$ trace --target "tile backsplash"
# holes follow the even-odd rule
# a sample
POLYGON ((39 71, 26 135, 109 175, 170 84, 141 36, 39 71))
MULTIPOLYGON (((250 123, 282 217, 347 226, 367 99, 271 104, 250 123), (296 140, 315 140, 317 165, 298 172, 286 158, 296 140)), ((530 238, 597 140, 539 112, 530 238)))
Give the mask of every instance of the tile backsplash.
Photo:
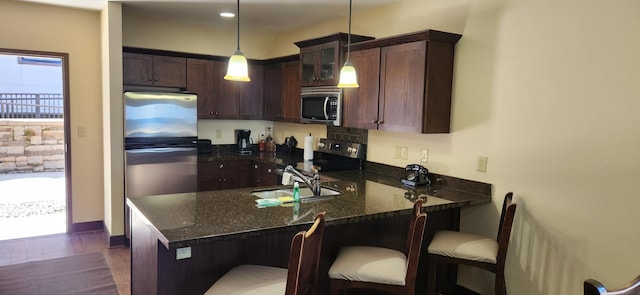
POLYGON ((368 138, 368 130, 366 129, 349 128, 343 127, 327 126, 327 138, 329 139, 338 140, 363 144, 367 144, 368 138))

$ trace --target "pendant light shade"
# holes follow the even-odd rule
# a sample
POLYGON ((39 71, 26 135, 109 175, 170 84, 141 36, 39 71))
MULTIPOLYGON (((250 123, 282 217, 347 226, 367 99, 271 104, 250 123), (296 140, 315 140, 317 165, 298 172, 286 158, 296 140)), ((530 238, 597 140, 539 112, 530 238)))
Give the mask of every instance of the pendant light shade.
POLYGON ((348 60, 347 61, 343 66, 340 72, 340 76, 339 83, 337 86, 339 88, 358 88, 359 86, 358 82, 357 81, 357 76, 355 68, 352 63, 348 60))
POLYGON ((248 74, 248 64, 246 58, 240 50, 236 50, 230 58, 228 65, 227 73, 224 77, 225 80, 240 81, 246 82, 250 81, 248 74))
POLYGON ((227 73, 224 77, 225 80, 238 81, 247 82, 251 81, 248 75, 248 64, 246 58, 240 50, 239 40, 240 38, 240 34, 239 32, 240 28, 239 23, 240 25, 239 15, 240 17, 239 6, 239 0, 237 0, 237 49, 230 58, 228 66, 227 73))
POLYGON ((342 68, 340 72, 338 88, 358 88, 359 86, 357 80, 357 76, 355 68, 349 59, 350 57, 351 25, 352 3, 352 0, 351 0, 349 2, 349 10, 348 31, 347 54, 346 61, 342 68))

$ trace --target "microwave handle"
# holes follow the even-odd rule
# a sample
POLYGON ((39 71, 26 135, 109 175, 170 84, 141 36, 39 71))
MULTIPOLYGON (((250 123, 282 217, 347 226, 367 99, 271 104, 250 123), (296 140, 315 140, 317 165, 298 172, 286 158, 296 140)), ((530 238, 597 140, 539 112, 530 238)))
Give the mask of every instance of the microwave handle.
POLYGON ((329 99, 328 95, 325 99, 324 104, 323 111, 325 120, 326 119, 328 119, 327 106, 329 102, 330 97, 329 99))

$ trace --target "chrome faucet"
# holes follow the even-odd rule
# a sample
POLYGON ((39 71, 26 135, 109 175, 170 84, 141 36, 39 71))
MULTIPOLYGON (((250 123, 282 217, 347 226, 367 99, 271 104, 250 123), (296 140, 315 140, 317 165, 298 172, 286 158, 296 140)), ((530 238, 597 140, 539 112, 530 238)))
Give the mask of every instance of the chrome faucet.
POLYGON ((313 173, 311 177, 306 176, 297 170, 291 165, 287 165, 282 172, 288 173, 292 173, 302 180, 312 192, 314 197, 320 196, 321 192, 320 178, 319 173, 317 169, 312 169, 313 173))

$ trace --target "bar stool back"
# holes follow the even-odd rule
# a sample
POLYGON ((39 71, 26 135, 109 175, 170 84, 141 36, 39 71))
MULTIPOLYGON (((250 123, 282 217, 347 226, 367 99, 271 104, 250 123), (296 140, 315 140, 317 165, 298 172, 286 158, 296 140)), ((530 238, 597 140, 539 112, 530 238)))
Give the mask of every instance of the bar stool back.
POLYGON ((318 214, 313 224, 309 230, 297 233, 292 240, 288 265, 288 269, 259 265, 240 265, 233 268, 211 286, 204 295, 220 294, 229 295, 309 295, 317 293, 317 278, 324 226, 325 212, 318 214))
POLYGON ((513 192, 508 192, 505 197, 503 203, 498 233, 496 239, 479 235, 458 232, 456 231, 438 231, 429 245, 428 250, 428 272, 427 287, 428 295, 436 295, 437 283, 437 265, 444 264, 462 264, 477 267, 495 273, 495 294, 503 295, 507 294, 506 290, 504 270, 509 241, 511 233, 513 221, 516 209, 516 204, 512 204, 513 192))

